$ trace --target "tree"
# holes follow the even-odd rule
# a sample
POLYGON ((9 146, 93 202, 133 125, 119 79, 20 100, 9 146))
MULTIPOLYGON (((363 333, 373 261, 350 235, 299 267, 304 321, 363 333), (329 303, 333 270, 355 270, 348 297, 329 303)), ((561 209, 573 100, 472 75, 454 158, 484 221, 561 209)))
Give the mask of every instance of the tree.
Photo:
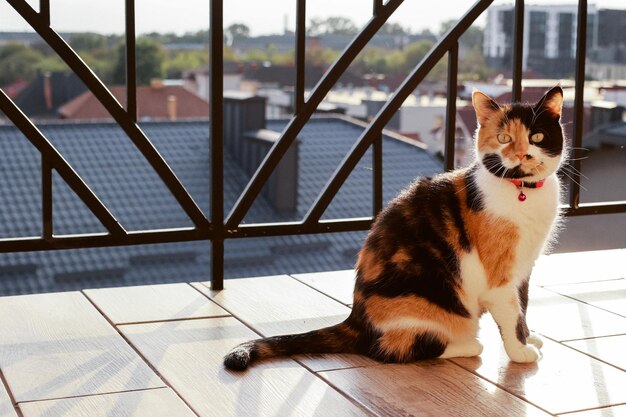
POLYGON ((434 42, 425 39, 423 40, 419 40, 407 46, 404 51, 404 60, 403 69, 409 71, 413 69, 423 59, 433 46, 434 42))
POLYGON ((232 39, 245 39, 250 37, 250 30, 248 26, 242 23, 234 23, 225 28, 225 33, 232 39))
POLYGON ((314 66, 328 66, 334 62, 337 58, 340 52, 327 48, 317 46, 307 48, 305 52, 305 60, 307 64, 314 66))
POLYGON ((410 35, 410 29, 404 27, 398 23, 388 23, 384 25, 383 25, 379 32, 379 33, 391 35, 410 35))
POLYGON ((353 35, 358 32, 358 28, 350 19, 336 16, 332 18, 332 16, 325 19, 319 18, 312 18, 309 23, 307 33, 310 36, 317 36, 329 34, 344 35, 353 35))
POLYGON ((107 47, 106 38, 102 35, 95 34, 91 33, 78 33, 72 35, 69 41, 70 46, 75 50, 79 52, 85 51, 86 52, 91 52, 95 50, 105 48, 107 47))
MULTIPOLYGON (((155 78, 162 78, 164 74, 163 70, 164 54, 160 45, 155 41, 149 38, 143 37, 137 39, 136 46, 136 63, 137 85, 149 85, 151 80, 155 78)), ((126 80, 126 60, 125 45, 121 43, 117 49, 117 58, 113 73, 113 82, 117 84, 125 84, 126 80)))
MULTIPOLYGON (((406 71, 412 71, 425 57, 435 44, 432 40, 422 39, 407 46, 404 51, 404 61, 401 67, 406 71)), ((446 79, 447 71, 447 62, 445 58, 435 64, 425 79, 429 81, 441 81, 446 79)))
POLYGON ((39 52, 18 43, 10 43, 0 48, 0 85, 8 84, 18 79, 31 80, 35 78, 38 65, 45 59, 44 55, 39 52))
POLYGON ((355 68, 358 72, 366 74, 371 73, 387 73, 390 69, 388 57, 390 52, 382 48, 372 47, 366 47, 358 56, 354 65, 355 68))
MULTIPOLYGON (((482 50, 483 38, 483 29, 476 26, 470 26, 460 38, 459 40, 459 44, 464 47, 470 49, 477 48, 482 50)), ((455 20, 448 20, 443 22, 442 22, 439 34, 442 35, 444 34, 458 22, 455 20)))
POLYGON ((163 65, 165 72, 167 78, 181 78, 183 70, 202 68, 201 67, 208 65, 208 56, 205 52, 199 51, 178 51, 170 54, 171 56, 167 58, 163 65))

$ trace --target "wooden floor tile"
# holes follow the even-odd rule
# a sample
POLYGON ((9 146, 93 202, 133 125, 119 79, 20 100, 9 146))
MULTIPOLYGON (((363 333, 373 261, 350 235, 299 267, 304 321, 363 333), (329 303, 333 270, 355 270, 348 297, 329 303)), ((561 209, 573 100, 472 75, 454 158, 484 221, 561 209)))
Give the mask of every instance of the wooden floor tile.
POLYGON ((546 413, 447 361, 437 360, 408 365, 389 365, 324 372, 319 375, 359 403, 380 416, 459 416, 468 417, 499 416, 549 416, 546 413))
POLYGON ((288 276, 284 275, 265 277, 228 280, 225 284, 225 289, 218 292, 209 292, 212 299, 261 334, 265 336, 303 332, 340 323, 351 313, 349 308, 288 276))
POLYGON ((362 355, 348 354, 326 354, 322 355, 297 355, 293 357, 314 372, 320 372, 332 370, 360 367, 373 366, 379 366, 381 363, 362 355))
POLYGON ((481 322, 481 339, 485 348, 480 357, 472 358, 454 358, 454 362, 494 383, 512 393, 554 414, 576 411, 618 404, 626 402, 626 373, 561 344, 545 339, 542 351, 543 357, 537 364, 517 364, 510 361, 504 351, 496 325, 489 316, 485 316, 481 322))
POLYGON ((533 330, 549 337, 560 341, 620 334, 626 333, 626 318, 603 310, 584 303, 538 287, 531 286, 527 319, 529 327, 533 330))
POLYGON ((43 294, 0 298, 0 366, 16 402, 160 387, 164 386, 162 382, 81 293, 43 294))
MULTIPOLYGON (((345 319, 351 313, 349 308, 288 276, 269 277, 229 280, 225 285, 226 289, 220 292, 209 292, 205 285, 203 290, 238 318, 264 336, 304 332, 336 324, 345 319)), ((378 364, 361 356, 353 355, 316 355, 314 356, 297 356, 298 360, 314 371, 378 364)))
POLYGON ((108 417, 195 417, 195 415, 171 389, 167 388, 137 391, 65 399, 30 402, 20 404, 20 408, 25 417, 108 417))
POLYGON ((233 317, 182 321, 118 326, 121 330, 149 361, 200 416, 239 416, 284 416, 288 415, 307 416, 359 416, 367 414, 354 405, 339 393, 292 360, 269 361, 258 365, 243 373, 228 372, 222 365, 223 356, 235 345, 258 336, 233 317))
POLYGON ((620 406, 610 407, 599 409, 590 410, 563 415, 563 417, 626 417, 626 405, 622 405, 620 406))
POLYGON ((611 364, 626 371, 626 335, 622 335, 616 336, 589 339, 567 342, 565 344, 611 364))
POLYGON ((83 291, 114 324, 204 317, 225 316, 229 314, 185 283, 170 284, 87 290, 83 291))
POLYGON ((600 281, 596 282, 565 285, 550 286, 549 289, 556 292, 604 309, 626 317, 626 279, 615 279, 617 280, 600 281))
POLYGON ((16 413, 12 403, 8 394, 1 380, 0 381, 0 417, 17 417, 17 413, 16 413))
POLYGON ((626 263, 622 260, 626 258, 626 249, 610 250, 564 253, 543 256, 538 259, 532 273, 531 282, 537 286, 574 283, 626 278, 626 263))
POLYGON ((335 271, 301 274, 295 274, 291 276, 304 283, 326 294, 344 304, 349 305, 353 304, 353 294, 356 276, 354 270, 344 270, 342 271, 335 271))

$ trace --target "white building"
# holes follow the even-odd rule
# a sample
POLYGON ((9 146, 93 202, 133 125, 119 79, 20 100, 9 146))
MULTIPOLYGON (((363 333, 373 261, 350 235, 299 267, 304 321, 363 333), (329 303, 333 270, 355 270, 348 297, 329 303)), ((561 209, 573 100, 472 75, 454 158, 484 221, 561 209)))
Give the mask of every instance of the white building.
MULTIPOLYGON (((559 78, 573 72, 576 54, 578 4, 541 5, 532 5, 526 4, 524 8, 524 23, 522 69, 526 71, 532 69, 545 76, 559 78)), ((488 10, 483 49, 486 61, 492 66, 499 69, 512 69, 512 63, 514 40, 514 5, 492 5, 488 10)), ((594 5, 588 5, 587 51, 591 50, 597 46, 597 17, 598 11, 594 5)))

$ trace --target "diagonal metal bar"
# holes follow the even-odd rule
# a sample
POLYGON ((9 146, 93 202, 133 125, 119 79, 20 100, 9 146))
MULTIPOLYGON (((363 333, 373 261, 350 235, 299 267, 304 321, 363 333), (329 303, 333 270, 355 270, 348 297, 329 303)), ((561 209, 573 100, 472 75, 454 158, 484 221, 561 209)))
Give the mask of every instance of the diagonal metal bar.
POLYGON ((524 0, 515 0, 514 23, 514 39, 513 58, 512 85, 512 102, 521 102, 523 66, 523 49, 524 27, 524 0))
POLYGON ((40 152, 44 161, 47 159, 51 165, 61 176, 70 187, 87 206, 112 235, 122 235, 126 234, 124 229, 93 192, 56 149, 33 123, 21 111, 1 89, 0 92, 0 108, 13 123, 40 152))
POLYGON ((585 68, 587 23, 587 0, 579 0, 578 6, 577 33, 577 39, 574 106, 575 112, 573 123, 574 138, 573 139, 573 150, 572 161, 573 169, 571 173, 569 203, 572 209, 577 209, 580 203, 581 159, 581 150, 583 138, 584 98, 585 68))
POLYGON ((491 4, 494 0, 478 0, 465 14, 437 43, 396 90, 391 98, 381 109, 368 127, 360 136, 357 141, 328 182, 303 220, 304 224, 318 221, 340 188, 370 145, 378 132, 380 132, 400 106, 449 49, 457 43, 459 38, 484 10, 491 4))
POLYGON ((209 228, 209 222, 167 163, 139 127, 110 92, 93 72, 65 41, 35 12, 25 0, 6 0, 31 26, 42 38, 81 79, 100 102, 107 110, 150 164, 193 222, 199 228, 209 228))
POLYGON ((454 170, 456 133, 456 104, 458 80, 458 55, 459 45, 456 41, 448 53, 447 93, 446 114, 445 141, 444 154, 445 171, 454 170))
POLYGON ((300 110, 287 125, 280 138, 270 150, 241 195, 228 216, 226 222, 227 229, 234 229, 240 224, 272 172, 296 137, 326 95, 355 58, 404 0, 390 0, 384 6, 379 7, 379 14, 373 17, 352 41, 318 83, 300 110))

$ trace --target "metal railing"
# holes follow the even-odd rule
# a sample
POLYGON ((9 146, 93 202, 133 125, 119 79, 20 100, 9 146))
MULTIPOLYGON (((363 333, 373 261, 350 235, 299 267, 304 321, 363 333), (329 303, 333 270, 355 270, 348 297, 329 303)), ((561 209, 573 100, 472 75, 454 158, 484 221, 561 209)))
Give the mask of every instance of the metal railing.
MULTIPOLYGON (((96 98, 100 101, 161 178, 193 223, 195 227, 154 230, 127 231, 102 203, 89 187, 41 132, 20 110, 6 94, 0 90, 0 109, 41 153, 42 181, 42 235, 34 237, 0 239, 0 252, 31 251, 205 240, 212 241, 211 284, 215 290, 223 289, 224 267, 224 243, 225 239, 254 237, 367 230, 383 204, 382 179, 382 131, 393 115, 437 63, 447 54, 448 72, 444 163, 445 169, 453 169, 454 159, 459 38, 494 0, 478 0, 434 46, 390 97, 360 136, 338 167, 301 221, 242 225, 242 221, 276 166, 323 99, 352 62, 404 0, 374 0, 372 16, 306 98, 304 88, 305 54, 305 18, 306 0, 296 0, 295 66, 296 76, 294 95, 295 113, 263 161, 228 215, 224 216, 223 31, 223 0, 210 0, 210 120, 211 220, 207 219, 168 165, 137 124, 135 25, 135 0, 126 0, 126 75, 127 107, 123 107, 77 54, 50 26, 49 0, 40 0, 39 13, 24 0, 6 0, 81 79, 96 98), (322 215, 342 185, 369 147, 373 147, 373 212, 371 217, 321 220, 322 215), (57 172, 107 229, 108 234, 54 235, 52 219, 52 170, 57 172)), ((582 140, 583 93, 585 69, 587 0, 580 0, 578 12, 575 118, 574 123, 574 167, 569 204, 563 211, 568 215, 626 212, 626 202, 580 203, 580 151, 582 140)), ((514 102, 521 99, 524 0, 515 0, 513 82, 512 94, 514 102)))

